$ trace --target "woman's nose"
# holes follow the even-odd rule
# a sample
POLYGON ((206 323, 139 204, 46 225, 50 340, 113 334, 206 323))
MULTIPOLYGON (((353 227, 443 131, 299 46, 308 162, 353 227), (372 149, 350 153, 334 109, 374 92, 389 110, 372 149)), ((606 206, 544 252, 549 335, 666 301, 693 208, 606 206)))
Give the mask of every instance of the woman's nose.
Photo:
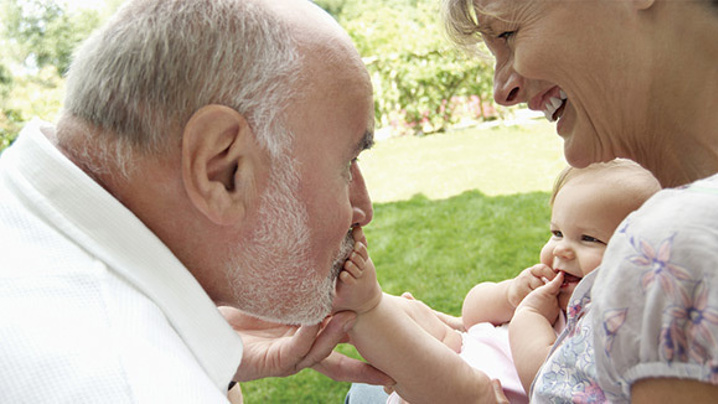
POLYGON ((523 78, 510 67, 507 66, 500 69, 497 67, 494 79, 494 99, 499 105, 509 106, 524 102, 524 82, 523 78))

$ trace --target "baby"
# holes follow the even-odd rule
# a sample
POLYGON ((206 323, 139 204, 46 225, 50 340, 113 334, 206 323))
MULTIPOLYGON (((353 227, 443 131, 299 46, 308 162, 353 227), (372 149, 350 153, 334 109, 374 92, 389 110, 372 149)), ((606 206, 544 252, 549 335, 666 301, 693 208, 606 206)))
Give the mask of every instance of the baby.
POLYGON ((485 386, 475 380, 499 379, 510 402, 529 402, 526 393, 565 323, 565 311, 574 288, 583 277, 598 267, 609 239, 622 220, 660 189, 658 182, 650 173, 633 162, 618 159, 607 163, 598 163, 583 169, 568 168, 557 178, 552 197, 551 236, 540 252, 540 263, 524 270, 515 278, 497 283, 486 282, 476 285, 465 298, 461 320, 437 313, 419 301, 383 294, 376 278, 376 271, 368 255, 366 242, 361 229, 354 229, 355 248, 339 277, 335 306, 337 310, 353 310, 359 315, 348 335, 363 357, 397 381, 388 402, 400 402, 396 393, 409 402, 467 402, 489 391, 479 392, 485 386), (545 285, 540 292, 530 292, 545 285))

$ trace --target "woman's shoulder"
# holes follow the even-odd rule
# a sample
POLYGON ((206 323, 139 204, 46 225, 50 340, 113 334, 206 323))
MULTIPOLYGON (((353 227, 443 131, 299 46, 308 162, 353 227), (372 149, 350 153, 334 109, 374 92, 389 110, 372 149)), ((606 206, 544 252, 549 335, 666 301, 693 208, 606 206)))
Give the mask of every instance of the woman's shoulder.
POLYGON ((666 230, 698 226, 702 228, 713 227, 718 231, 718 186, 718 174, 680 187, 664 189, 657 193, 640 208, 629 217, 631 221, 650 228, 666 230))

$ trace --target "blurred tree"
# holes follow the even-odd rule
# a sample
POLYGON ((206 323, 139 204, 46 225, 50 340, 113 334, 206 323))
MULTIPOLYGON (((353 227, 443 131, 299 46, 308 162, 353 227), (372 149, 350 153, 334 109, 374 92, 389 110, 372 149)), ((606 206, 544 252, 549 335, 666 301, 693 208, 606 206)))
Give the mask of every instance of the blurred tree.
POLYGON ((0 57, 0 151, 8 146, 27 119, 36 116, 49 120, 54 119, 61 107, 61 100, 64 83, 62 77, 69 67, 73 50, 83 40, 100 24, 101 20, 120 5, 121 0, 107 0, 99 2, 92 8, 70 8, 65 0, 0 0, 0 46, 4 50, 0 57))
MULTIPOLYGON (((317 4, 333 15, 348 31, 368 67, 374 84, 376 114, 380 127, 392 126, 400 132, 422 134, 444 131, 460 118, 490 118, 492 67, 483 60, 468 58, 453 47, 444 37, 437 0, 315 0, 317 4)), ((102 6, 89 9, 69 9, 66 0, 0 0, 0 48, 4 49, 0 57, 0 150, 12 139, 25 119, 36 116, 46 119, 53 119, 59 110, 64 82, 60 77, 68 69, 73 49, 104 19, 120 6, 123 0, 99 0, 102 6)))
POLYGON ((376 116, 382 126, 402 127, 406 133, 424 134, 444 131, 458 119, 457 111, 467 111, 474 114, 474 118, 489 118, 488 112, 483 108, 490 99, 493 69, 485 60, 467 57, 446 40, 436 0, 365 0, 344 2, 338 20, 346 28, 363 57, 372 76, 375 89, 376 116), (461 105, 473 99, 476 106, 473 113, 461 105))
POLYGON ((19 129, 21 118, 16 110, 11 109, 7 107, 8 99, 13 86, 13 78, 8 68, 0 63, 0 151, 9 145, 14 139, 19 129))
POLYGON ((314 2, 323 9, 336 18, 341 14, 343 9, 345 5, 349 0, 315 0, 314 2))
POLYGON ((74 13, 69 13, 65 4, 55 0, 2 0, 5 16, 5 36, 12 48, 15 59, 23 63, 26 68, 33 69, 54 66, 59 75, 63 75, 69 67, 73 50, 100 23, 99 11, 92 9, 81 9, 74 13))

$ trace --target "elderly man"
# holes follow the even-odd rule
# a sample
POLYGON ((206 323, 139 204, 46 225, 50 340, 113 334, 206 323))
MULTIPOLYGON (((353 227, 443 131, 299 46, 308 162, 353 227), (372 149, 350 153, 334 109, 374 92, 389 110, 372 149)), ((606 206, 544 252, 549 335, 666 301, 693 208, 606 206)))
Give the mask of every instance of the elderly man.
POLYGON ((332 352, 353 320, 353 313, 336 313, 328 324, 318 325, 330 313, 336 276, 352 247, 350 228, 370 223, 372 206, 356 158, 372 144, 373 116, 372 88, 368 74, 347 35, 321 10, 306 0, 139 0, 129 2, 81 47, 68 74, 65 110, 56 127, 33 121, 0 159, 0 396, 3 402, 135 402, 210 403, 226 401, 229 382, 287 375, 311 366, 335 379, 379 383, 389 380, 375 369, 332 352))

